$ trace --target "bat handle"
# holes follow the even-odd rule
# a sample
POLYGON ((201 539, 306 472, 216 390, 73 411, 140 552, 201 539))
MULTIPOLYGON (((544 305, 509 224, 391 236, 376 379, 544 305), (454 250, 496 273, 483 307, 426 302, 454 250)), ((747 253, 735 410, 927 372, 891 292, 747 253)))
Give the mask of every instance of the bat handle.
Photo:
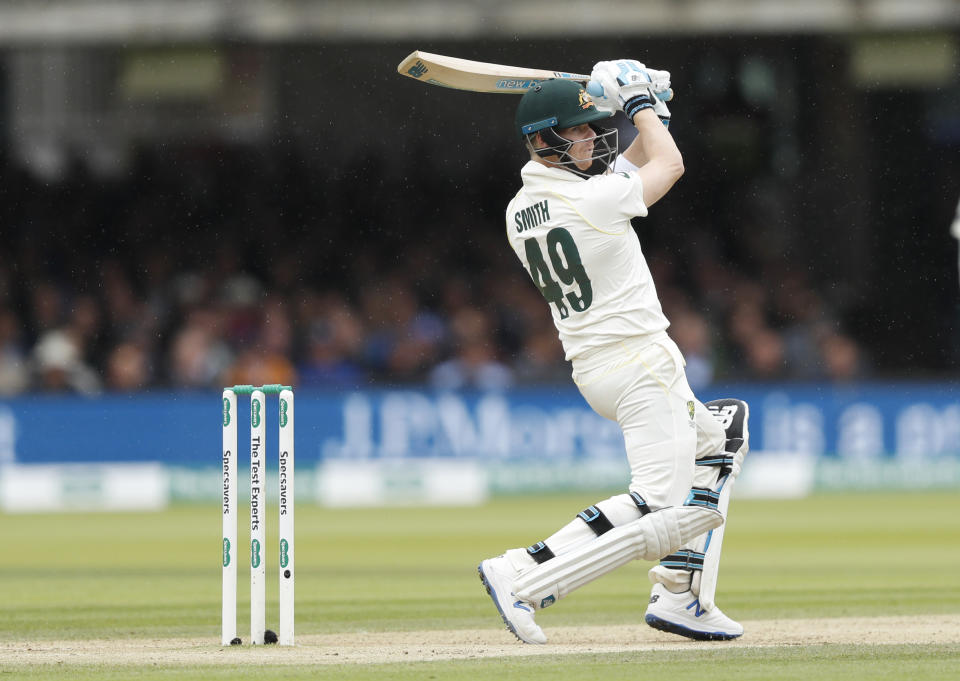
MULTIPOLYGON (((601 84, 593 79, 586 82, 585 90, 593 97, 604 97, 604 90, 601 84)), ((671 87, 663 91, 654 93, 655 96, 662 101, 667 102, 671 101, 675 95, 671 87)))

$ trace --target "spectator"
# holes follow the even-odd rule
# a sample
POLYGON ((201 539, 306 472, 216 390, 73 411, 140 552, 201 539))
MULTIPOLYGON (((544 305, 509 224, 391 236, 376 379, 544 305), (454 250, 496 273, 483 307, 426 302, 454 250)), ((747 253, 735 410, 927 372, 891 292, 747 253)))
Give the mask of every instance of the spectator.
POLYGON ((509 368, 498 360, 491 336, 489 320, 483 312, 477 309, 465 307, 458 312, 452 321, 452 327, 454 336, 455 356, 436 365, 430 375, 430 382, 434 387, 449 390, 453 389, 474 388, 484 390, 503 390, 513 385, 513 376, 509 368))
POLYGON ((712 382, 714 373, 712 351, 710 341, 710 328, 704 316, 686 306, 668 314, 671 322, 670 332, 686 360, 686 372, 688 383, 694 392, 700 391, 712 382))
POLYGON ((248 384, 257 385, 274 384, 293 385, 297 383, 297 374, 290 357, 292 353, 292 336, 291 321, 285 306, 281 300, 271 297, 263 305, 263 317, 256 326, 259 332, 255 341, 244 348, 227 371, 224 378, 221 382, 225 385, 248 384))
POLYGON ((209 309, 200 308, 190 313, 185 326, 177 332, 173 340, 170 355, 169 367, 172 387, 202 388, 215 386, 233 360, 233 354, 219 334, 220 326, 217 314, 209 309))
POLYGON ((834 331, 825 335, 820 342, 820 347, 824 361, 826 377, 830 380, 836 382, 847 382, 864 378, 866 373, 863 365, 861 352, 859 346, 848 336, 834 331))
POLYGON ((561 383, 570 379, 569 365, 564 360, 564 353, 554 327, 542 326, 525 334, 514 367, 517 383, 521 385, 561 383))
POLYGON ((12 310, 0 307, 0 395, 8 396, 18 393, 27 388, 29 381, 28 362, 22 341, 21 324, 19 320, 12 310))
POLYGON ((133 342, 123 342, 113 348, 108 358, 106 382, 108 390, 120 392, 132 392, 144 389, 150 384, 150 364, 148 354, 140 343, 133 342))
POLYGON ((331 388, 356 387, 366 380, 365 372, 358 358, 359 350, 363 343, 363 328, 353 310, 345 299, 337 293, 331 292, 322 299, 313 300, 307 305, 305 324, 307 331, 305 357, 298 369, 301 385, 331 388))
POLYGON ((436 358, 445 335, 445 330, 441 321, 426 309, 421 308, 409 284, 401 279, 394 277, 364 287, 361 292, 361 308, 366 328, 364 343, 364 359, 379 379, 390 381, 411 381, 422 380, 428 367, 436 358))
POLYGON ((34 387, 38 390, 46 392, 72 392, 90 395, 98 393, 100 389, 100 382, 95 372, 83 362, 76 338, 67 329, 56 329, 47 332, 43 335, 33 350, 33 361, 35 374, 34 387))
MULTIPOLYGON (((177 145, 142 151, 128 175, 101 186, 90 180, 83 192, 63 191, 62 185, 8 172, 0 217, 0 395, 17 394, 26 390, 133 391, 157 387, 214 390, 227 382, 285 382, 338 388, 372 384, 413 383, 481 387, 567 382, 570 376, 541 298, 528 276, 500 257, 504 248, 502 214, 464 216, 442 202, 410 201, 401 207, 389 202, 390 165, 364 154, 339 173, 300 154, 293 144, 267 148, 177 145), (375 187, 379 202, 359 186, 375 187)), ((642 235, 673 332, 688 361, 688 377, 695 387, 731 378, 853 380, 868 375, 869 359, 845 327, 830 288, 779 262, 780 243, 759 244, 746 254, 730 247, 731 239, 703 216, 691 214, 689 230, 653 229, 642 235), (681 239, 695 248, 696 263, 674 258, 681 239)), ((498 191, 491 165, 401 179, 408 196, 439 196, 474 175, 486 178, 469 191, 498 191)), ((764 215, 788 219, 780 212, 750 202, 750 225, 764 215)))
POLYGON ((746 362, 744 378, 759 380, 779 380, 787 377, 787 367, 784 354, 784 344, 780 335, 768 328, 760 328, 746 340, 745 346, 746 356, 746 362))

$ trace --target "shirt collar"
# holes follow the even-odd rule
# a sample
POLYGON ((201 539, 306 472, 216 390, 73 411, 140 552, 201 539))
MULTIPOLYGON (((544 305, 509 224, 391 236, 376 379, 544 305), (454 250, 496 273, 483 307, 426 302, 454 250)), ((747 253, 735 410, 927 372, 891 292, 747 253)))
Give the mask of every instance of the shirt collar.
POLYGON ((530 160, 525 164, 521 170, 521 177, 524 182, 545 180, 558 181, 580 182, 586 179, 566 170, 554 167, 546 166, 534 160, 530 160))

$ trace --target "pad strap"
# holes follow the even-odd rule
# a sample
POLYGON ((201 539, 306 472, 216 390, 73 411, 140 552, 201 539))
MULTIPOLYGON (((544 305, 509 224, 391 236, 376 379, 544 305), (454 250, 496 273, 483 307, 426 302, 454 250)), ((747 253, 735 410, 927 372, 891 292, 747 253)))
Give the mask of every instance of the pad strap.
POLYGON ((639 512, 641 517, 642 517, 651 512, 651 510, 647 503, 639 493, 635 492, 630 492, 630 496, 634 502, 639 512))
POLYGON ((613 525, 603 512, 595 506, 591 506, 578 514, 579 518, 584 521, 587 525, 598 537, 613 529, 613 525))
POLYGON ((513 581, 512 588, 516 598, 539 609, 547 606, 578 588, 619 567, 637 559, 654 561, 680 550, 682 546, 709 530, 722 524, 722 518, 717 512, 701 508, 679 506, 665 508, 617 527, 601 536, 583 543, 551 560, 524 571, 513 581))
POLYGON ((699 551, 693 551, 689 549, 681 549, 681 550, 664 557, 660 559, 660 564, 673 570, 703 570, 703 554, 699 551))
POLYGON ((527 548, 527 554, 539 564, 541 564, 555 557, 555 555, 551 549, 542 541, 541 541, 527 548))
POLYGON ((714 491, 706 488, 693 487, 691 490, 684 504, 686 506, 702 506, 714 510, 718 510, 719 492, 714 491))
MULTIPOLYGON (((730 438, 725 441, 724 451, 698 459, 695 463, 699 466, 713 466, 728 470, 733 467, 734 460, 734 456, 744 444, 744 438, 730 438)), ((725 473, 721 471, 721 476, 725 473)))
POLYGON ((731 467, 733 463, 733 457, 725 453, 719 453, 715 455, 705 457, 697 460, 696 464, 700 466, 731 467))
POLYGON ((660 564, 665 567, 672 569, 685 570, 702 570, 704 563, 704 553, 698 551, 683 549, 667 556, 661 559, 660 564))

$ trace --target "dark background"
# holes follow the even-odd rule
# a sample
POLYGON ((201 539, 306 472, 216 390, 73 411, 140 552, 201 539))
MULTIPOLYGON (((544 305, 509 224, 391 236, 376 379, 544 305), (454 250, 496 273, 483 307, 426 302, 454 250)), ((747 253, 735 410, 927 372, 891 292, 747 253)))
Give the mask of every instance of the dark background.
POLYGON ((287 44, 205 43, 135 49, 120 46, 67 48, 52 68, 37 45, 8 52, 0 76, 0 271, 0 349, 23 369, 5 390, 134 390, 288 380, 330 386, 419 382, 447 385, 437 367, 446 363, 457 385, 497 385, 497 366, 510 383, 567 381, 567 373, 546 310, 503 237, 503 210, 516 189, 525 155, 512 126, 516 96, 460 92, 420 84, 396 74, 396 64, 414 48, 497 63, 585 71, 598 60, 630 56, 673 73, 672 132, 685 158, 686 175, 636 227, 682 349, 708 367, 704 380, 862 380, 876 378, 956 378, 959 341, 957 243, 948 233, 960 198, 960 108, 957 81, 935 84, 857 76, 851 66, 860 36, 767 35, 523 41, 287 44), (192 50, 219 63, 218 87, 204 95, 159 85, 153 94, 129 86, 132 59, 145 54, 172 64, 192 50), (51 124, 27 97, 29 68, 64 69, 59 123, 51 124), (75 349, 44 355, 38 349, 46 335, 61 331, 75 349), (37 139, 48 141, 58 162, 45 165, 33 150, 37 139), (178 365, 192 358, 205 368, 191 372, 178 365), (273 354, 276 366, 255 366, 273 354))

